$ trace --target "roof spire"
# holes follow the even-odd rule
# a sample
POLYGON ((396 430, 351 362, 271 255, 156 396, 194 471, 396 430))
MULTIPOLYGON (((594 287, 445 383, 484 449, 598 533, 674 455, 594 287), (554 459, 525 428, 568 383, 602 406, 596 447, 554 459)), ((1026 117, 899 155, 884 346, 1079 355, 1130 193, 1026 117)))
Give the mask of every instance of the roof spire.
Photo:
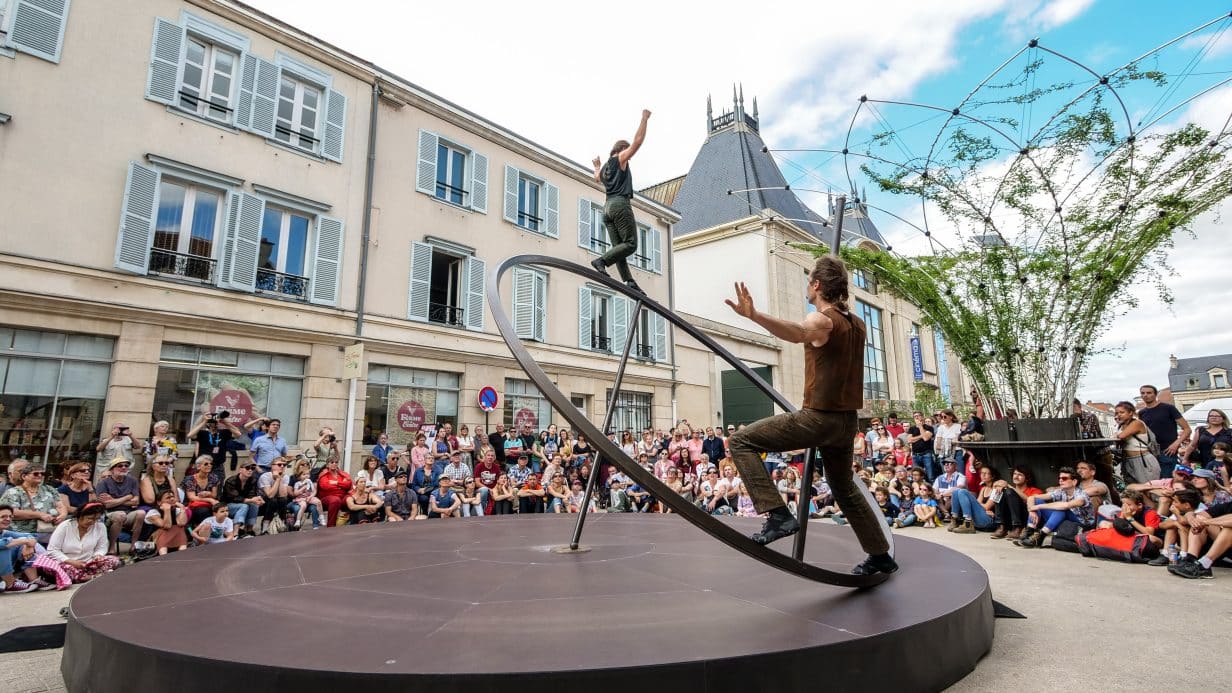
POLYGON ((753 115, 754 120, 759 120, 758 105, 756 95, 753 98, 753 112, 752 117, 753 115))
POLYGON ((707 98, 707 132, 709 132, 713 127, 712 102, 711 97, 708 93, 707 98))

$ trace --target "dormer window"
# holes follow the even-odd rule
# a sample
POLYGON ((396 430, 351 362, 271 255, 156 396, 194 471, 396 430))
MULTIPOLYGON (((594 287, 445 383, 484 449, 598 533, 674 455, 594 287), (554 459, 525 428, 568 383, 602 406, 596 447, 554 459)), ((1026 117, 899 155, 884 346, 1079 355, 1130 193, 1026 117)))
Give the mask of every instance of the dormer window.
POLYGON ((1212 389, 1226 389, 1228 386, 1228 380, 1227 373, 1224 369, 1219 369, 1208 372, 1212 389))

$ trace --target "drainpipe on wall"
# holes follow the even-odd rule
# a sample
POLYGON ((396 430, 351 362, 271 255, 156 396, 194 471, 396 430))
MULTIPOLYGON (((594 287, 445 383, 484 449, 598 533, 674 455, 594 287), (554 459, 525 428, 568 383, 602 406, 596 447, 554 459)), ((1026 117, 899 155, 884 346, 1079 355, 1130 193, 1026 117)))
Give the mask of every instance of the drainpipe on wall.
MULTIPOLYGON (((674 258, 672 238, 673 238, 672 224, 667 224, 667 232, 668 244, 667 248, 668 262, 668 278, 669 288, 668 307, 675 315, 674 298, 674 258)), ((675 343, 673 339, 669 341, 672 370, 671 397, 671 426, 674 430, 677 420, 677 377, 678 367, 676 362, 675 343)))
POLYGON ((372 91, 368 139, 362 226, 362 242, 357 293, 357 303, 356 336, 362 336, 364 324, 367 264, 369 251, 373 186, 376 157, 376 147, 379 101, 381 93, 379 81, 374 81, 372 91))

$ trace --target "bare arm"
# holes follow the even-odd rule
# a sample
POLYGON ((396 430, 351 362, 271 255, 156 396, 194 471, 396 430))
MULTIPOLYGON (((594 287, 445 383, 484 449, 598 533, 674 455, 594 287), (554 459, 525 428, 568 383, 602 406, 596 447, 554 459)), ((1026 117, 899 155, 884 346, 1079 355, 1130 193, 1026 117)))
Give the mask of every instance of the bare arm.
POLYGON ((596 183, 602 184, 602 169, 603 163, 599 157, 596 157, 591 161, 594 169, 593 178, 596 183))
POLYGON ((817 346, 822 346, 827 342, 833 327, 833 322, 826 316, 819 312, 811 312, 801 321, 790 321, 781 319, 756 310, 750 294, 745 284, 741 282, 735 285, 736 301, 729 299, 725 301, 736 313, 751 320, 780 339, 793 343, 807 342, 817 346))
POLYGON ((643 110, 640 122, 632 143, 618 154, 619 163, 622 169, 626 167, 629 159, 639 150, 644 141, 646 133, 648 119, 651 115, 650 110, 643 110))
POLYGON ((1190 440, 1191 434, 1191 427, 1185 419, 1182 417, 1176 420, 1177 425, 1181 428, 1182 433, 1163 453, 1167 455, 1176 455, 1181 448, 1190 440))

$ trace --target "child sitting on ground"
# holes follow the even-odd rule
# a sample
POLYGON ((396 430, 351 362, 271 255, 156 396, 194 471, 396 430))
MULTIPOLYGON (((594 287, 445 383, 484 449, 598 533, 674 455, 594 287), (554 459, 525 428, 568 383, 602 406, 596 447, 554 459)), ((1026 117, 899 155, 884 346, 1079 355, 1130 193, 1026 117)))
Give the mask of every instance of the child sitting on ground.
POLYGON ((913 513, 921 526, 930 528, 941 526, 938 518, 939 506, 933 495, 932 486, 923 482, 919 487, 919 496, 914 500, 913 513))

